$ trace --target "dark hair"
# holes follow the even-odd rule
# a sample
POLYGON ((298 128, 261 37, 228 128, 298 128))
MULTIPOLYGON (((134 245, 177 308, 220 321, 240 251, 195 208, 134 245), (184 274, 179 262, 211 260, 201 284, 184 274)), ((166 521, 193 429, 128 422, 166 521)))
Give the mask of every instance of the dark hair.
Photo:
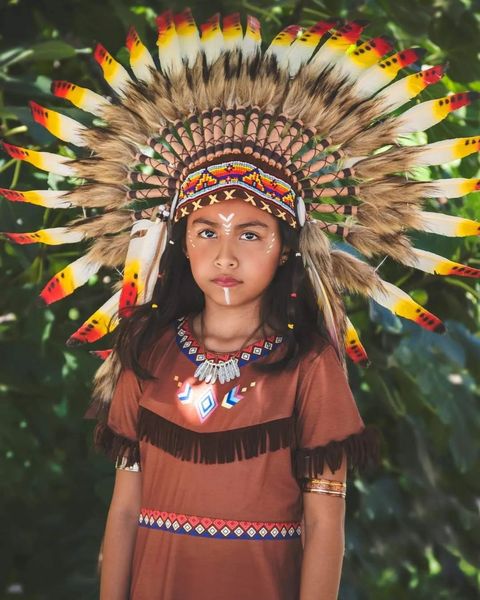
MULTIPOLYGON (((175 320, 187 315, 196 315, 203 310, 205 302, 203 293, 194 280, 189 263, 183 251, 187 220, 183 219, 170 227, 169 238, 160 263, 160 275, 153 292, 152 299, 146 304, 133 308, 130 314, 121 318, 116 334, 115 349, 124 368, 131 368, 141 379, 148 379, 153 377, 141 362, 141 355, 151 347, 159 337, 175 320), (153 309, 151 304, 156 304, 158 308, 153 309)), ((260 318, 262 323, 269 326, 275 333, 286 337, 286 348, 279 360, 267 363, 259 360, 254 366, 263 371, 276 371, 295 366, 301 356, 310 350, 320 337, 326 343, 327 339, 323 319, 317 305, 315 295, 306 273, 299 251, 299 233, 280 220, 281 243, 290 249, 288 259, 284 265, 278 268, 274 277, 262 298, 260 318), (288 324, 294 324, 294 329, 289 328, 288 324)))

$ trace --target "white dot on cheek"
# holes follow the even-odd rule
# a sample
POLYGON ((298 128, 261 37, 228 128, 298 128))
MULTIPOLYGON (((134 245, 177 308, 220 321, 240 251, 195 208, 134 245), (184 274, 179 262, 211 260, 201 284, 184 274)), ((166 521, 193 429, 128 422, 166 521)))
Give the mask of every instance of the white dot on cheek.
POLYGON ((270 241, 266 251, 267 254, 271 253, 276 237, 275 232, 272 232, 270 241))
POLYGON ((190 243, 191 247, 195 248, 196 247, 193 240, 190 232, 188 232, 188 234, 187 238, 189 243, 190 243))

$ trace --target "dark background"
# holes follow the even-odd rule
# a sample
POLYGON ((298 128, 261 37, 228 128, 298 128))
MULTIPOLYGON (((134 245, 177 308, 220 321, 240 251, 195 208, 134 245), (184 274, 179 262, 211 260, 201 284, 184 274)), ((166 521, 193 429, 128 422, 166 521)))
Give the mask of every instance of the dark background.
MULTIPOLYGON (((447 323, 446 335, 432 334, 358 298, 348 298, 349 313, 374 364, 365 371, 350 364, 350 381, 365 422, 379 425, 384 439, 382 468, 361 478, 350 477, 347 498, 347 546, 340 599, 345 600, 435 599, 462 600, 477 598, 480 589, 479 548, 479 384, 480 380, 479 285, 474 279, 436 277, 386 261, 379 267, 380 276, 400 286, 447 323)), ((102 273, 63 302, 46 309, 35 301, 46 280, 71 261, 78 251, 70 246, 16 246, 0 240, 0 511, 2 518, 0 569, 0 598, 38 599, 97 598, 96 562, 112 488, 114 468, 91 450, 92 423, 81 418, 89 401, 91 378, 99 363, 86 349, 67 349, 64 341, 107 296, 108 278, 118 279, 119 273, 102 273)), ((217 11, 251 13, 261 18, 266 43, 283 27, 294 22, 307 26, 327 17, 367 18, 372 22, 366 35, 386 33, 397 39, 397 48, 420 45, 427 49, 425 64, 449 64, 448 76, 422 94, 422 100, 468 89, 480 91, 479 3, 470 0, 342 1, 279 1, 145 2, 77 0, 1 0, 0 5, 0 136, 11 143, 58 152, 56 140, 32 121, 27 103, 30 98, 87 122, 86 114, 49 95, 50 79, 65 79, 101 92, 107 91, 89 53, 99 40, 124 64, 129 64, 123 39, 131 23, 154 54, 156 50, 154 16, 169 7, 179 10, 191 5, 198 24, 217 11)), ((0 229, 6 231, 28 231, 60 224, 74 213, 16 204, 0 198, 0 229)), ((0 153, 0 186, 22 190, 62 186, 62 178, 51 176, 0 153)), ((416 245, 472 266, 480 266, 478 240, 415 235, 416 245)), ((479 133, 478 105, 455 114, 427 132, 429 141, 479 133)), ((460 162, 417 173, 422 177, 479 177, 478 156, 474 155, 460 162)), ((444 202, 442 211, 480 220, 479 195, 444 202)), ((415 141, 428 141, 422 133, 415 141)), ((430 211, 439 207, 430 200, 430 211)))

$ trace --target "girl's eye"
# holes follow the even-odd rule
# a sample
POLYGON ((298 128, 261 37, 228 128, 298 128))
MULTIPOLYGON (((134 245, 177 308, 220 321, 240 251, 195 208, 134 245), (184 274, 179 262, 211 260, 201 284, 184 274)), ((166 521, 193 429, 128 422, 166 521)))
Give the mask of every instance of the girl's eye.
MULTIPOLYGON (((211 239, 216 237, 216 233, 215 231, 206 229, 199 232, 198 236, 205 239, 211 239)), ((260 239, 258 235, 256 233, 252 232, 244 232, 241 236, 240 240, 241 239, 245 239, 248 241, 252 241, 260 239)))
POLYGON ((256 233, 252 232, 244 232, 241 237, 241 239, 246 239, 249 241, 251 241, 259 239, 259 237, 256 233), (243 238, 243 236, 248 236, 245 238, 243 238))
POLYGON ((202 230, 198 235, 203 238, 210 239, 215 236, 215 232, 211 230, 209 230, 205 229, 207 230, 202 230))

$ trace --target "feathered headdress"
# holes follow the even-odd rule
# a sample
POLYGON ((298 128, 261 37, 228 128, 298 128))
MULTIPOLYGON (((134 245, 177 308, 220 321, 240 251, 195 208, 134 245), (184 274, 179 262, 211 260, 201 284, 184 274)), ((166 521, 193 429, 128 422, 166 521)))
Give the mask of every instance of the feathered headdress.
POLYGON ((278 34, 264 53, 261 48, 260 22, 249 16, 244 32, 238 13, 222 19, 217 14, 198 29, 189 10, 177 15, 167 12, 158 18, 158 60, 153 58, 132 27, 125 41, 131 57, 129 71, 99 44, 93 54, 113 92, 113 100, 67 81, 54 81, 51 92, 100 119, 101 124, 89 128, 60 113, 31 102, 34 119, 60 139, 78 148, 78 159, 4 144, 9 155, 79 183, 73 190, 0 191, 9 200, 59 209, 77 207, 87 210, 87 215, 59 228, 6 235, 16 243, 64 244, 90 240, 89 250, 47 282, 40 295, 47 305, 72 293, 102 267, 121 269, 124 277, 113 296, 70 337, 69 343, 94 342, 113 329, 124 309, 150 300, 158 274, 159 260, 167 241, 167 223, 175 222, 203 206, 240 197, 300 230, 300 249, 331 338, 342 357, 344 348, 354 362, 366 363, 366 353, 343 307, 342 293, 358 293, 371 298, 394 313, 436 332, 444 331, 442 322, 395 285, 382 280, 370 263, 335 247, 335 240, 344 240, 367 259, 388 256, 408 266, 439 275, 480 276, 480 271, 412 246, 405 232, 410 228, 447 236, 479 235, 480 223, 421 209, 425 198, 460 197, 480 188, 480 179, 413 180, 407 174, 416 167, 442 164, 480 151, 480 136, 446 140, 419 146, 401 146, 402 136, 428 129, 456 110, 478 99, 479 93, 465 92, 423 102, 403 111, 403 106, 444 75, 441 65, 410 72, 406 70, 421 63, 423 52, 419 47, 396 51, 386 37, 360 40, 366 23, 354 21, 338 26, 333 22, 320 22, 306 30, 292 25, 278 34), (95 216, 88 216, 89 208, 97 209, 95 216))

